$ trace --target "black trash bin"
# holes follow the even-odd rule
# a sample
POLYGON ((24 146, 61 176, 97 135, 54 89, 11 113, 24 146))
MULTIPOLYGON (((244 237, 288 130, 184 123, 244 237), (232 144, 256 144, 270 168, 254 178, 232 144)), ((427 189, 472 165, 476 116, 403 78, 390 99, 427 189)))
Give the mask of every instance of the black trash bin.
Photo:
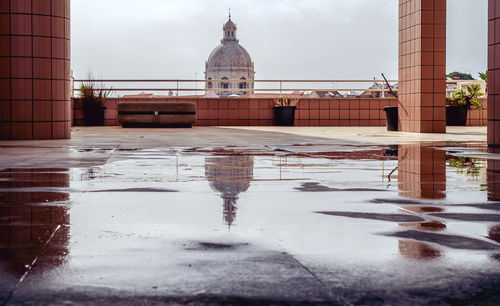
POLYGON ((384 109, 382 109, 386 112, 386 116, 387 130, 390 131, 398 131, 398 108, 397 106, 395 107, 384 107, 384 109))
POLYGON ((274 106, 275 120, 275 125, 278 126, 294 126, 294 122, 296 106, 274 106))

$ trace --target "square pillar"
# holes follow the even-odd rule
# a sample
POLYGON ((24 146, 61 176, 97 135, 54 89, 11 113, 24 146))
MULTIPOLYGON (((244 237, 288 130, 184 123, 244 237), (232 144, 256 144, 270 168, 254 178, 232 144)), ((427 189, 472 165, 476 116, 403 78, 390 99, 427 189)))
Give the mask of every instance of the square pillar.
POLYGON ((446 133, 446 127, 446 0, 399 0, 399 119, 399 130, 405 132, 428 133, 446 133))
POLYGON ((488 121, 487 125, 488 131, 488 146, 495 148, 499 148, 500 146, 500 1, 496 0, 489 0, 488 5, 488 103, 488 121), (496 55, 499 55, 497 60, 496 55))

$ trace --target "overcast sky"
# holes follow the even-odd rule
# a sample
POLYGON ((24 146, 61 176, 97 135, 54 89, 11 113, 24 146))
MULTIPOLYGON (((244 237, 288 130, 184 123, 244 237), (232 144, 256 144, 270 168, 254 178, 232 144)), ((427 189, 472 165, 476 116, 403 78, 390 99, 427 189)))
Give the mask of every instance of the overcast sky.
MULTIPOLYGON (((194 79, 197 72, 199 79, 204 77, 205 62, 213 49, 219 44, 222 37, 222 26, 227 19, 228 7, 232 8, 232 19, 237 25, 240 44, 246 48, 254 61, 257 79, 370 79, 384 72, 389 79, 397 79, 398 0, 180 0, 72 0, 72 65, 75 77, 83 77, 91 70, 96 77, 111 78, 151 78, 194 79)), ((448 0, 448 37, 447 72, 458 70, 471 73, 477 78, 477 72, 486 70, 487 60, 487 0, 448 0)))

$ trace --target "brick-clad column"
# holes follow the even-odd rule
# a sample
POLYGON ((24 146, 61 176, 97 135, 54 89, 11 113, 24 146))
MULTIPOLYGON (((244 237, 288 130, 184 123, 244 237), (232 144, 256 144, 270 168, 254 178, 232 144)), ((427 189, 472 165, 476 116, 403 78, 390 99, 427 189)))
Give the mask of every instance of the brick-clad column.
POLYGON ((496 0, 489 0, 488 5, 488 106, 487 110, 488 114, 488 143, 489 147, 500 148, 500 1, 496 0))
MULTIPOLYGON (((500 201, 500 160, 490 159, 487 162, 487 171, 488 201, 500 201)), ((496 153, 496 154, 500 153, 500 149, 492 149, 491 153, 496 153)))
POLYGON ((70 87, 70 0, 0 0, 0 139, 53 139, 70 138, 71 118, 70 87))
POLYGON ((445 108, 446 88, 446 0, 399 0, 399 99, 401 104, 399 108, 400 131, 424 133, 446 133, 446 112, 445 108))
POLYGON ((419 144, 406 144, 404 145, 399 145, 398 154, 398 174, 399 194, 405 197, 431 199, 441 199, 446 197, 446 152, 443 150, 437 150, 433 148, 423 147, 419 144))

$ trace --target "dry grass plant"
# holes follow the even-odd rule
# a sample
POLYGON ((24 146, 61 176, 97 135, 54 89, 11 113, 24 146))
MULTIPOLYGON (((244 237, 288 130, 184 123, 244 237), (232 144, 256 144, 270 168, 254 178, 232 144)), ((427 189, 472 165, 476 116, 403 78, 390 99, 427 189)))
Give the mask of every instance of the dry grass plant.
POLYGON ((92 74, 90 72, 87 77, 88 81, 81 84, 80 89, 80 97, 83 101, 83 104, 104 106, 107 99, 112 92, 112 88, 105 88, 104 84, 95 82, 92 74))
POLYGON ((299 103, 300 99, 300 97, 290 97, 285 96, 277 98, 274 99, 275 103, 275 106, 295 106, 299 103))

